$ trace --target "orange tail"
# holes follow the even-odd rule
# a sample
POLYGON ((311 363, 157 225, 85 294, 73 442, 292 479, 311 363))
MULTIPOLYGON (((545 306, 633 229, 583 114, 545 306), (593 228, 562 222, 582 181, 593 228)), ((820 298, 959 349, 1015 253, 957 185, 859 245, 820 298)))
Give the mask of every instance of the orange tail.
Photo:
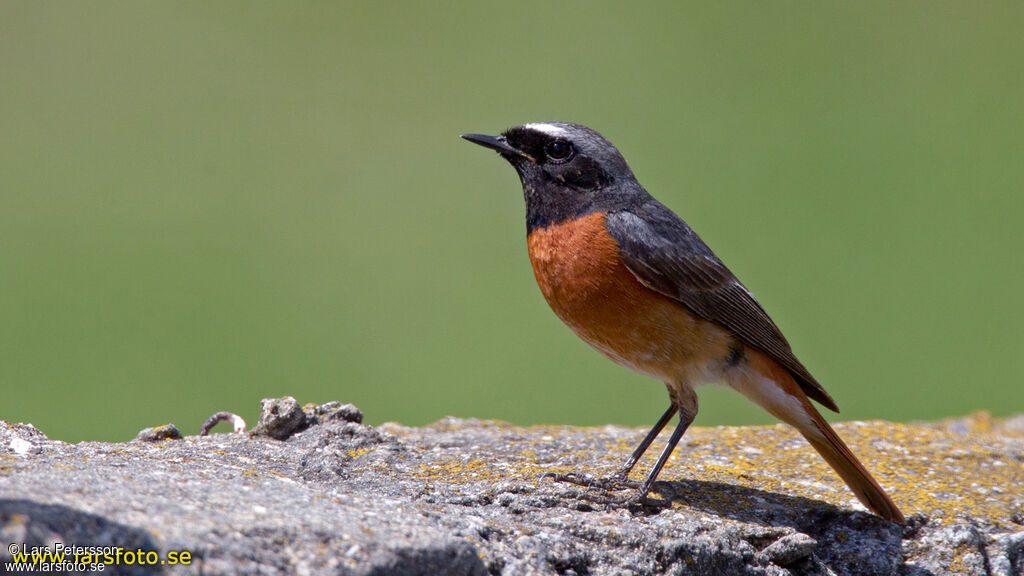
POLYGON ((796 428, 838 474, 862 503, 879 516, 893 522, 904 524, 905 518, 896 505, 813 405, 787 370, 760 352, 748 349, 751 369, 740 382, 732 382, 732 386, 776 417, 796 428))
POLYGON ((811 434, 797 428, 808 441, 839 475, 863 504, 878 515, 890 521, 905 525, 905 519, 902 513, 873 477, 813 406, 807 406, 817 428, 811 434))

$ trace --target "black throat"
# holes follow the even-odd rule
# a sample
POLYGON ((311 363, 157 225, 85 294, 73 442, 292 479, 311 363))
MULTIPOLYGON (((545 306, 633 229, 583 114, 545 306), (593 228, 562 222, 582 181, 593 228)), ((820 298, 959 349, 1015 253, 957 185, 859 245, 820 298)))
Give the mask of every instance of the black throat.
POLYGON ((650 197, 643 188, 635 182, 614 182, 607 186, 591 190, 583 190, 567 188, 551 182, 533 182, 523 179, 523 189, 526 208, 527 233, 546 228, 598 212, 612 212, 642 205, 650 197))

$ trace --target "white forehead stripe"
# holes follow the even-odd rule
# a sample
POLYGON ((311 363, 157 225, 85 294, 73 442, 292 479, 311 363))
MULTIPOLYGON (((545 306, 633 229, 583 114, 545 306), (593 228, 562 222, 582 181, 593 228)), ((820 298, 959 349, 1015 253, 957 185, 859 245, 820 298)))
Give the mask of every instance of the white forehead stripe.
POLYGON ((551 136, 564 136, 568 133, 566 129, 557 125, 546 123, 531 123, 523 126, 528 129, 544 133, 551 136))

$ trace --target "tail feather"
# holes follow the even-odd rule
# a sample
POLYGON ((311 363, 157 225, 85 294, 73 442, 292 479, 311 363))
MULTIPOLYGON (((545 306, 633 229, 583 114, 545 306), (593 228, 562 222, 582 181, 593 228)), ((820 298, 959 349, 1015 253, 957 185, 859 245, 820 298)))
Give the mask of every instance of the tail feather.
POLYGON ((899 509, 874 478, 833 429, 821 416, 813 406, 809 406, 819 434, 800 432, 846 483, 857 498, 868 508, 880 516, 890 521, 905 525, 905 518, 899 509))
POLYGON ((743 394, 779 419, 795 427, 837 473, 861 502, 876 514, 890 521, 905 524, 905 518, 893 501, 813 405, 787 370, 760 352, 752 351, 750 364, 754 371, 731 385, 743 394))

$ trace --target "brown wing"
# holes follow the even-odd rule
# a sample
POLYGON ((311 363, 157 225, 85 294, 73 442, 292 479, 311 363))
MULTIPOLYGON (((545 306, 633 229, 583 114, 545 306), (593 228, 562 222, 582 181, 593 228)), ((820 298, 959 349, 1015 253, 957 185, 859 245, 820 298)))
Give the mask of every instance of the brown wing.
POLYGON ((764 352, 791 372, 807 395, 829 409, 839 412, 835 402, 794 355, 785 337, 752 295, 689 227, 669 209, 653 200, 637 208, 608 214, 606 223, 609 233, 618 243, 621 256, 629 269, 644 285, 680 302, 701 317, 730 330, 746 343, 764 352))

